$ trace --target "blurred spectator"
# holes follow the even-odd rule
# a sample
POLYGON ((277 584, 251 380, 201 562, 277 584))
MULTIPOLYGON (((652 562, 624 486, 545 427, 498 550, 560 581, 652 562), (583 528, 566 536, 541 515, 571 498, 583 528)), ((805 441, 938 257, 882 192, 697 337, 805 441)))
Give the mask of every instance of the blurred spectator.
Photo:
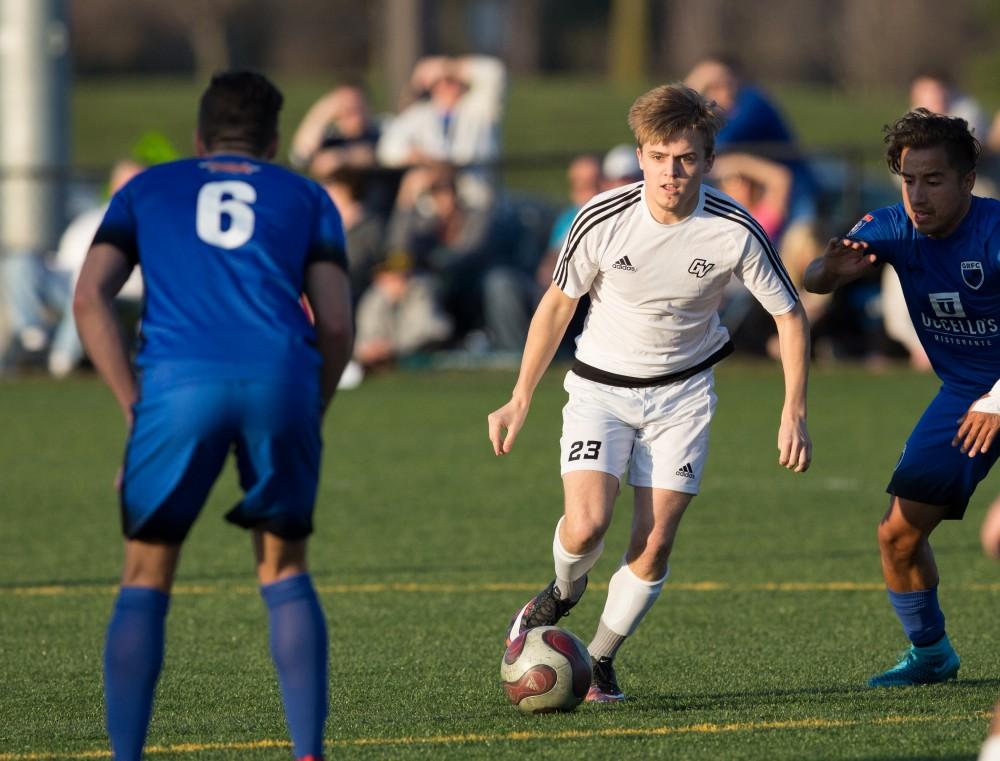
POLYGON ((387 248, 391 250, 401 249, 411 252, 416 270, 434 275, 441 288, 443 303, 455 322, 457 334, 462 335, 482 323, 482 280, 486 271, 497 264, 501 231, 497 229, 495 215, 492 209, 471 206, 458 196, 455 169, 451 164, 436 163, 422 170, 427 182, 425 187, 419 188, 404 181, 386 237, 387 248))
POLYGON ((373 284, 361 297, 356 320, 355 360, 367 370, 386 365, 412 354, 441 344, 451 336, 453 321, 442 311, 432 278, 414 273, 412 256, 406 251, 397 250, 390 253, 383 262, 376 267, 373 284))
MULTIPOLYGON (((484 282, 484 309, 486 330, 494 348, 505 351, 520 351, 524 344, 530 320, 540 298, 551 282, 556 261, 574 220, 581 207, 600 192, 605 184, 601 158, 592 154, 582 154, 571 160, 567 172, 569 205, 560 212, 553 223, 546 248, 534 267, 497 266, 487 272, 484 282)), ((639 164, 632 146, 617 146, 627 149, 635 165, 635 170, 626 156, 623 162, 621 150, 613 158, 614 149, 606 155, 603 164, 612 174, 615 182, 626 184, 639 164)), ((566 331, 564 343, 571 343, 582 326, 578 319, 566 331)), ((585 315, 587 304, 582 304, 577 313, 580 320, 585 315)))
POLYGON ((910 109, 925 108, 931 112, 964 119, 978 139, 984 140, 989 127, 987 116, 975 100, 958 89, 949 75, 941 71, 926 70, 918 73, 912 78, 910 86, 910 109))
POLYGON ((639 164, 636 146, 632 144, 619 144, 608 151, 604 156, 601 167, 601 190, 608 190, 638 181, 642 178, 642 172, 639 164))
POLYGON ((792 173, 788 168, 777 162, 747 153, 728 153, 717 156, 711 174, 717 181, 718 187, 751 213, 773 242, 778 239, 786 218, 792 182, 792 173))
MULTIPOLYGON (((84 212, 73 219, 61 237, 53 266, 48 271, 50 282, 54 283, 60 302, 52 306, 61 317, 53 335, 48 360, 48 367, 51 374, 62 378, 76 368, 83 356, 83 348, 77 332, 72 306, 74 288, 88 250, 107 209, 107 203, 100 207, 84 212)), ((132 160, 125 159, 115 163, 110 173, 108 191, 111 196, 144 169, 144 165, 132 160)), ((136 266, 116 297, 119 302, 129 302, 136 307, 142 302, 143 288, 140 267, 136 266)))
POLYGON ((716 102, 725 112, 726 122, 716 138, 716 150, 720 155, 732 151, 741 151, 763 156, 784 164, 794 174, 787 216, 788 226, 800 223, 814 223, 817 217, 818 203, 818 187, 814 176, 801 155, 792 131, 776 107, 760 89, 744 81, 739 64, 725 56, 708 56, 695 65, 685 80, 688 85, 716 102))
MULTIPOLYGON (((55 257, 49 262, 33 255, 24 265, 31 267, 30 278, 26 277, 7 296, 14 313, 13 324, 18 327, 21 347, 27 352, 40 352, 48 348, 47 369, 56 377, 65 377, 81 362, 84 352, 77 331, 72 306, 74 287, 88 250, 107 208, 106 203, 81 213, 70 222, 60 239, 55 257), (52 317, 57 321, 53 328, 50 324, 52 317)), ((121 159, 113 165, 109 178, 108 194, 112 195, 146 167, 132 159, 121 159)), ((118 296, 120 301, 136 305, 141 302, 143 290, 140 272, 137 266, 118 296)))
MULTIPOLYGON (((418 62, 411 77, 411 90, 417 100, 405 109, 385 128, 377 147, 377 159, 386 167, 404 167, 446 161, 463 168, 458 179, 459 191, 465 205, 482 208, 489 205, 493 198, 491 166, 500 156, 500 127, 506 83, 505 67, 497 58, 483 56, 452 57, 437 56, 425 58, 418 62)), ((429 177, 422 173, 419 178, 427 185, 429 177)))
POLYGON ((355 304, 371 283, 374 269, 383 259, 383 242, 384 226, 382 220, 370 212, 364 202, 364 186, 367 178, 362 170, 342 167, 335 170, 321 182, 340 213, 345 229, 349 275, 355 304))
POLYGON ((376 164, 375 150, 380 136, 378 124, 373 120, 366 92, 360 83, 349 83, 338 86, 319 99, 304 116, 293 137, 289 156, 291 164, 298 169, 307 171, 314 177, 322 178, 341 168, 370 168, 376 164))

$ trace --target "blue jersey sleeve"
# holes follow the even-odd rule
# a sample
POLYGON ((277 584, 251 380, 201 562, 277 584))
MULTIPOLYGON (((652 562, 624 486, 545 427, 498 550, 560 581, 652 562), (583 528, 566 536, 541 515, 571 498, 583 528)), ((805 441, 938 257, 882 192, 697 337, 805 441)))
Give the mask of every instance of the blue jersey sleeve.
MULTIPOLYGON (((876 255, 878 263, 896 264, 898 244, 901 239, 900 222, 900 215, 901 209, 897 207, 887 207, 865 214, 844 237, 857 241, 868 242, 871 252, 876 255)), ((902 212, 904 221, 906 212, 902 212)))
POLYGON ((123 252, 134 267, 139 261, 139 251, 136 225, 131 202, 130 187, 126 186, 113 196, 100 226, 93 240, 93 244, 107 243, 117 248, 123 252))
POLYGON ((332 262, 346 271, 348 266, 346 252, 346 240, 341 217, 338 210, 324 190, 320 190, 319 199, 319 206, 315 228, 307 259, 308 263, 323 261, 332 262))

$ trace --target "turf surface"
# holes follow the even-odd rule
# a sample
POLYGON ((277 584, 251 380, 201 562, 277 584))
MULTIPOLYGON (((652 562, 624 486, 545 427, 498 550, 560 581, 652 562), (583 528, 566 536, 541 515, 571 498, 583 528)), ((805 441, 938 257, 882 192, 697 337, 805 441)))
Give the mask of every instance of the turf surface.
MULTIPOLYGON (((496 460, 486 440, 485 415, 509 394, 513 373, 402 374, 379 377, 337 398, 326 423, 325 469, 311 559, 331 626, 330 756, 362 759, 409 758, 928 759, 973 759, 1000 688, 997 609, 1000 571, 978 551, 978 527, 998 479, 988 480, 972 502, 966 522, 944 525, 934 537, 949 631, 964 661, 960 680, 949 685, 873 692, 861 686, 868 675, 889 665, 905 644, 882 590, 873 531, 887 501, 882 491, 903 439, 936 386, 932 379, 896 369, 875 377, 857 369, 817 370, 812 381, 811 429, 816 445, 815 466, 800 477, 777 467, 774 443, 781 397, 778 368, 730 361, 717 372, 720 401, 704 488, 682 525, 665 594, 619 657, 619 677, 633 700, 620 706, 586 706, 567 716, 523 717, 507 705, 497 680, 504 627, 514 609, 551 577, 550 535, 561 505, 557 464, 561 371, 547 375, 513 455, 496 460)), ((0 760, 106 758, 100 682, 102 640, 120 560, 117 505, 111 486, 124 430, 109 393, 91 376, 60 383, 34 377, 0 384, 0 483, 4 506, 0 532, 0 760)), ((266 650, 265 611, 253 585, 249 540, 220 517, 237 497, 234 472, 226 470, 185 550, 168 626, 168 650, 149 739, 156 759, 283 759, 289 756, 276 684, 266 650)), ((603 557, 592 574, 593 587, 565 624, 587 641, 603 604, 602 589, 618 562, 630 520, 626 490, 603 557)))

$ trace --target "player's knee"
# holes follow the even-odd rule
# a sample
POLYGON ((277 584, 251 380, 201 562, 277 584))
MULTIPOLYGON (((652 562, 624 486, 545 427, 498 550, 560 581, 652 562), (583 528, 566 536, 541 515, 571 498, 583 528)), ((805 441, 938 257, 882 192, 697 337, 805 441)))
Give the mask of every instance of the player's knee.
POLYGON ((584 554, 592 550, 599 544, 603 537, 607 527, 602 521, 589 516, 572 519, 568 519, 563 522, 561 540, 566 550, 573 554, 584 554))
POLYGON ((880 549, 883 555, 890 559, 903 559, 911 557, 917 552, 922 539, 920 532, 910 527, 900 526, 889 521, 884 521, 878 526, 877 535, 880 549))

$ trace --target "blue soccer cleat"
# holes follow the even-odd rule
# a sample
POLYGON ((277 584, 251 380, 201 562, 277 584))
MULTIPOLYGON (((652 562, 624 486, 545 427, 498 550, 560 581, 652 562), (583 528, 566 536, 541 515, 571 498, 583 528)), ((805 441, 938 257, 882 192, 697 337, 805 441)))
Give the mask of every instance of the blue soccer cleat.
POLYGON ((898 663, 890 669, 869 679, 867 683, 870 688, 922 685, 947 681, 956 678, 960 665, 960 659, 948 640, 946 635, 934 645, 923 647, 911 646, 898 663))

